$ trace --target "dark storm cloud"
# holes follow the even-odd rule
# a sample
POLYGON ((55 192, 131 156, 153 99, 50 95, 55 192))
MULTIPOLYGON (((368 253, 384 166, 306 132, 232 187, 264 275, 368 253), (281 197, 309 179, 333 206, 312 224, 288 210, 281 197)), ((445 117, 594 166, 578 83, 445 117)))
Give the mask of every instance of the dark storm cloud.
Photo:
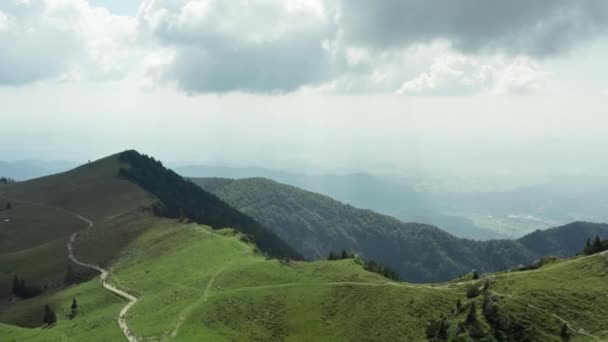
POLYGON ((577 43, 605 32, 608 27, 608 0, 585 0, 581 1, 559 0, 463 0, 453 1, 431 0, 387 0, 379 1, 357 0, 341 0, 341 24, 346 40, 380 49, 408 46, 413 43, 424 42, 436 39, 447 39, 457 48, 466 52, 477 52, 481 50, 498 51, 509 54, 526 54, 538 56, 546 56, 556 54, 567 50, 577 43))
POLYGON ((304 84, 316 84, 330 79, 330 63, 327 51, 323 50, 319 41, 312 37, 292 37, 288 39, 282 39, 271 43, 251 44, 234 48, 222 42, 214 45, 196 46, 184 46, 177 50, 176 58, 172 64, 165 72, 164 78, 176 80, 180 88, 190 93, 217 93, 235 91, 258 93, 287 92, 296 90, 304 84))

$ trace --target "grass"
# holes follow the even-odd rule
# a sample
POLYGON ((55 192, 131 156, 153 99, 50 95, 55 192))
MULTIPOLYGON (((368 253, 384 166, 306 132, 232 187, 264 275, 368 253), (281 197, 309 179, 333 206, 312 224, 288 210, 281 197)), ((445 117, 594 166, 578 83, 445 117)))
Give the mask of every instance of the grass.
MULTIPOLYGON (((565 321, 570 324, 573 342, 608 338, 608 256, 604 254, 552 262, 535 270, 492 274, 475 281, 469 273, 455 282, 431 285, 396 283, 364 270, 352 260, 305 262, 283 262, 267 259, 232 229, 212 230, 208 227, 153 217, 141 209, 153 200, 141 190, 115 177, 116 160, 111 158, 101 163, 92 163, 74 171, 41 180, 0 187, 0 193, 33 201, 43 201, 95 219, 94 229, 82 231, 76 243, 76 256, 86 261, 111 266, 110 282, 140 298, 128 313, 128 326, 139 336, 148 341, 168 340, 185 341, 426 341, 425 331, 430 321, 445 317, 450 324, 449 337, 467 341, 471 328, 456 336, 456 326, 466 318, 466 310, 453 311, 459 298, 465 307, 473 301, 477 304, 478 329, 492 342, 493 324, 484 317, 484 296, 491 297, 503 321, 521 329, 532 341, 560 341, 560 330, 565 321), (491 285, 484 295, 470 299, 465 298, 466 287, 473 285, 482 287, 487 278, 491 285)), ((0 301, 0 341, 124 341, 116 320, 119 312, 126 302, 102 288, 96 278, 74 286, 51 286, 43 296, 14 302, 0 301), (41 328, 42 309, 47 303, 57 312, 58 323, 50 328, 41 328), (78 315, 72 320, 68 319, 70 303, 75 296, 79 303, 78 315)), ((68 264, 65 245, 68 235, 86 227, 69 212, 52 207, 22 203, 7 211, 0 211, 0 218, 10 216, 10 223, 0 222, 0 284, 6 293, 13 273, 44 284, 60 284, 68 264)))
POLYGON ((153 199, 145 192, 133 184, 118 177, 119 160, 115 155, 80 167, 71 171, 28 181, 0 186, 0 261, 0 298, 5 298, 10 294, 13 276, 17 275, 25 279, 27 283, 42 288, 56 289, 62 287, 69 261, 66 252, 66 245, 71 233, 87 228, 85 224, 70 212, 75 212, 95 220, 98 224, 93 231, 83 235, 81 252, 87 260, 108 265, 123 247, 146 226, 131 224, 117 218, 149 205, 153 199), (10 201, 13 209, 6 210, 5 205, 10 201))
POLYGON ((237 236, 232 237, 211 232, 208 228, 194 225, 179 225, 164 220, 148 230, 129 247, 116 268, 112 281, 139 294, 142 300, 131 310, 129 324, 137 334, 152 340, 170 337, 178 325, 177 340, 194 341, 203 339, 224 340, 298 340, 352 340, 356 335, 375 340, 382 336, 402 337, 406 339, 420 339, 428 320, 443 309, 447 309, 459 294, 460 290, 437 290, 415 285, 405 286, 386 285, 388 280, 364 270, 352 260, 282 263, 276 260, 267 260, 237 236))
MULTIPOLYGON (((469 301, 476 301, 481 330, 491 337, 492 328, 482 311, 483 295, 473 299, 465 299, 465 288, 473 283, 481 287, 489 276, 491 284, 487 294, 495 297, 502 315, 523 324, 532 340, 558 341, 562 322, 553 315, 559 316, 575 328, 596 336, 607 336, 608 297, 606 282, 608 278, 608 259, 606 255, 596 255, 551 263, 536 270, 520 272, 507 272, 486 276, 476 281, 465 279, 466 284, 448 283, 431 286, 394 283, 364 270, 352 260, 305 262, 282 262, 266 259, 232 230, 213 231, 208 227, 155 218, 141 213, 136 213, 116 219, 132 226, 144 226, 113 265, 110 281, 138 296, 140 300, 128 314, 129 325, 134 332, 147 340, 212 341, 353 341, 425 340, 425 329, 430 321, 446 316, 450 322, 451 335, 466 315, 466 310, 459 314, 452 312, 459 297, 466 306, 469 301)), ((13 304, 10 309, 0 312, 0 321, 32 327, 39 323, 42 307, 47 300, 61 312, 58 325, 50 329, 24 328, 0 324, 0 335, 19 340, 26 337, 34 341, 73 340, 85 336, 122 338, 116 323, 117 313, 125 303, 100 287, 96 280, 53 293, 47 298, 37 298, 13 304), (76 319, 71 321, 65 318, 72 296, 77 297, 83 309, 76 319)), ((589 336, 572 332, 573 341, 587 341, 589 336)))
POLYGON ((117 314, 124 302, 101 287, 96 279, 49 295, 21 301, 13 305, 7 310, 0 311, 0 321, 11 324, 0 323, 0 338, 3 341, 118 341, 124 338, 118 327, 116 320, 117 314), (42 320, 43 306, 48 303, 56 313, 58 318, 57 324, 51 328, 42 328, 42 320), (72 321, 68 318, 70 311, 70 306, 74 297, 77 299, 79 307, 77 316, 72 321))
POLYGON ((13 202, 13 209, 0 211, 0 218, 5 218, 11 220, 8 222, 0 221, 0 297, 8 295, 11 290, 12 280, 14 275, 24 278, 28 284, 40 287, 56 287, 62 284, 68 263, 66 251, 66 244, 71 233, 84 228, 83 223, 79 220, 56 209, 13 202))
MULTIPOLYGON (((470 280, 462 286, 477 286, 481 289, 488 280, 489 288, 476 298, 468 299, 464 297, 461 300, 465 309, 459 313, 449 310, 434 318, 446 317, 450 325, 450 337, 457 338, 456 326, 465 320, 470 303, 476 302, 479 328, 489 341, 494 341, 495 336, 502 333, 512 339, 535 341, 562 341, 561 330, 566 323, 572 341, 604 341, 608 338, 608 260, 608 255, 604 254, 554 261, 534 270, 507 272, 487 275, 476 281, 470 280), (487 301, 485 297, 495 306, 500 323, 489 319, 484 313, 484 305, 487 301)), ((467 337, 471 330, 470 326, 460 337, 467 337)), ((454 283, 449 283, 451 287, 459 286, 454 283)))

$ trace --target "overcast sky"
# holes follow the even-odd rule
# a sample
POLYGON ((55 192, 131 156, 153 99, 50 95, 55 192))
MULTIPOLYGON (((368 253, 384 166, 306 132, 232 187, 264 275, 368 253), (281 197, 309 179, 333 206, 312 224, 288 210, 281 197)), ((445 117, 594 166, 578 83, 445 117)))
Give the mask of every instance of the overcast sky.
POLYGON ((608 174, 606 153, 608 137, 608 1, 530 0, 491 1, 479 0, 274 0, 143 0, 1 0, 0 11, 0 160, 39 159, 89 160, 132 147, 172 163, 181 162, 265 167, 314 171, 359 170, 430 173, 463 177, 487 175, 498 178, 566 172, 591 175, 608 174))

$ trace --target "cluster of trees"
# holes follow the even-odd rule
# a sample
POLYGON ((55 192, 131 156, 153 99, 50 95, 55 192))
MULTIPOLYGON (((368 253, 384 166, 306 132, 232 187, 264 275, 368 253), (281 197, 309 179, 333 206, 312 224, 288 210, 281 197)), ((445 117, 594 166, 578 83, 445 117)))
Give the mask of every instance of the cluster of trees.
POLYGON ((6 177, 0 177, 0 184, 8 184, 16 182, 14 181, 16 180, 6 177))
POLYGON ((340 252, 335 252, 331 251, 328 256, 326 260, 335 260, 354 259, 357 263, 361 264, 364 269, 371 272, 377 273, 389 279, 396 281, 400 280, 398 273, 393 270, 389 267, 381 263, 377 262, 373 260, 365 260, 351 252, 346 251, 345 249, 340 252))
POLYGON ((590 255, 608 250, 608 240, 604 240, 602 241, 599 236, 596 236, 592 243, 590 239, 587 239, 583 252, 586 255, 590 255))
POLYGON ((36 287, 31 285, 27 285, 24 279, 18 277, 16 274, 13 279, 12 293, 16 296, 24 299, 29 298, 35 297, 41 293, 40 289, 36 287))
POLYGON ((327 260, 336 260, 353 259, 355 258, 355 254, 354 253, 350 253, 345 250, 341 250, 343 251, 339 253, 336 253, 332 251, 329 254, 327 260))
POLYGON ((371 260, 366 260, 363 264, 363 268, 368 271, 372 272, 377 273, 389 279, 396 281, 400 280, 399 274, 387 266, 378 262, 371 260))
POLYGON ((54 325, 57 321, 57 317, 55 313, 52 309, 47 303, 44 307, 44 309, 43 322, 49 326, 54 325))
POLYGON ((302 260, 302 256, 272 232, 250 217, 237 210, 215 196, 163 166, 161 162, 132 150, 121 153, 119 159, 130 166, 120 169, 121 176, 137 184, 157 197, 161 203, 153 209, 156 215, 179 219, 185 219, 217 228, 229 227, 251 236, 254 241, 261 251, 273 257, 302 260))
MULTIPOLYGON (((47 326, 51 326, 54 325, 57 321, 57 316, 55 312, 50 306, 49 304, 45 304, 44 308, 43 319, 43 324, 44 322, 47 326)), ((72 303, 70 306, 70 310, 69 319, 73 319, 76 317, 78 310, 78 305, 77 301, 75 297, 73 297, 72 303)))

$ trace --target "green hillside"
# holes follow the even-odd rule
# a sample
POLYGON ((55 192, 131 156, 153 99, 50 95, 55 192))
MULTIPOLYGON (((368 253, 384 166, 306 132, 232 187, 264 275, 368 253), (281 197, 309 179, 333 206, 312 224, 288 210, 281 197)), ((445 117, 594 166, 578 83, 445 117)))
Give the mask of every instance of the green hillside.
MULTIPOLYGON (((395 282, 363 269, 360 259, 306 262, 286 258, 272 259, 257 243, 261 235, 248 235, 265 226, 236 214, 214 197, 192 189, 194 195, 181 197, 167 188, 190 189, 161 165, 137 166, 117 155, 81 167, 70 172, 27 182, 0 186, 2 199, 1 224, 2 246, 0 253, 4 291, 0 299, 0 341, 126 341, 118 323, 124 321, 136 341, 423 341, 434 338, 434 327, 443 325, 446 336, 467 341, 476 336, 477 340, 560 341, 564 324, 570 329, 572 341, 603 339, 608 332, 604 318, 608 312, 608 261, 605 253, 562 261, 548 260, 536 270, 490 274, 474 280, 471 275, 448 283, 418 284, 395 282), (127 301, 103 288, 95 271, 69 263, 66 245, 73 232, 79 232, 73 246, 77 258, 110 270, 106 282, 136 297, 136 303, 120 318, 127 301), (10 296, 12 275, 18 275, 40 288, 41 294, 26 299, 10 296), (212 227, 187 221, 207 219, 194 215, 205 208, 215 208, 213 220, 232 220, 246 233, 223 227, 219 221, 212 227), (49 327, 43 324, 42 315, 45 304, 55 312, 58 321, 49 327), (464 324, 470 302, 476 302, 477 322, 464 324), (147 173, 153 177, 127 179, 121 169, 147 173), (71 267, 77 276, 66 283, 66 273, 71 267), (482 293, 474 297, 467 297, 473 287, 482 293), (172 207, 178 209, 179 217, 172 218, 172 207), (491 300, 491 314, 483 314, 491 300), (75 298, 78 303, 77 310, 70 307, 75 298), (163 180, 150 185, 149 179, 163 180), (454 309, 460 300, 460 310, 454 309)), ((420 225, 416 232, 427 246, 447 246, 444 238, 460 241, 435 228, 420 225)), ((271 237, 268 247, 280 252, 281 240, 271 237)), ((420 247, 422 263, 441 254, 428 254, 420 247)), ((373 221, 378 214, 366 211, 368 219, 373 221)), ((138 155, 145 165, 151 160, 138 155)), ((400 222, 383 216, 389 222, 400 222)))
MULTIPOLYGON (((456 337, 457 326, 461 326, 459 337, 466 342, 472 334, 490 341, 504 333, 513 335, 505 341, 561 341, 562 320, 572 327, 572 341, 588 341, 590 336, 604 337, 608 332, 604 318, 608 311, 608 295, 605 290, 608 279, 608 257, 604 254, 557 262, 533 271, 503 273, 472 281, 432 285, 416 285, 392 282, 365 271, 352 260, 283 263, 260 256, 232 230, 213 231, 207 227, 164 220, 141 214, 133 214, 133 218, 149 228, 129 245, 116 262, 110 281, 136 294, 141 298, 128 315, 128 323, 136 335, 146 340, 212 341, 362 341, 426 341, 429 323, 445 318, 448 336, 456 337), (502 323, 496 325, 482 310, 488 296, 502 323), (471 302, 477 303, 477 323, 464 324, 471 302), (474 298, 467 298, 467 289, 472 286, 483 289, 486 279, 490 279, 489 288, 474 298), (462 303, 460 311, 455 310, 458 300, 462 303)), ((12 340, 28 339, 34 341, 120 340, 120 332, 114 321, 120 307, 117 298, 105 293, 94 280, 51 294, 48 299, 38 298, 21 301, 0 312, 0 335, 12 340), (40 309, 48 301, 59 313, 59 322, 52 329, 22 328, 13 325, 33 326, 40 317, 40 309), (75 296, 82 305, 74 320, 67 319, 71 299, 75 296)))
POLYGON ((238 180, 215 178, 198 178, 193 181, 268 227, 309 259, 326 258, 330 251, 351 250, 388 265, 400 273, 403 279, 416 282, 429 282, 446 280, 474 270, 481 272, 491 272, 513 267, 522 264, 530 264, 544 255, 571 256, 582 249, 586 239, 598 235, 608 237, 608 226, 584 223, 578 223, 542 232, 536 232, 517 241, 509 240, 498 240, 479 242, 457 238, 432 226, 415 223, 403 223, 391 217, 343 204, 328 197, 265 179, 253 178, 238 180))

